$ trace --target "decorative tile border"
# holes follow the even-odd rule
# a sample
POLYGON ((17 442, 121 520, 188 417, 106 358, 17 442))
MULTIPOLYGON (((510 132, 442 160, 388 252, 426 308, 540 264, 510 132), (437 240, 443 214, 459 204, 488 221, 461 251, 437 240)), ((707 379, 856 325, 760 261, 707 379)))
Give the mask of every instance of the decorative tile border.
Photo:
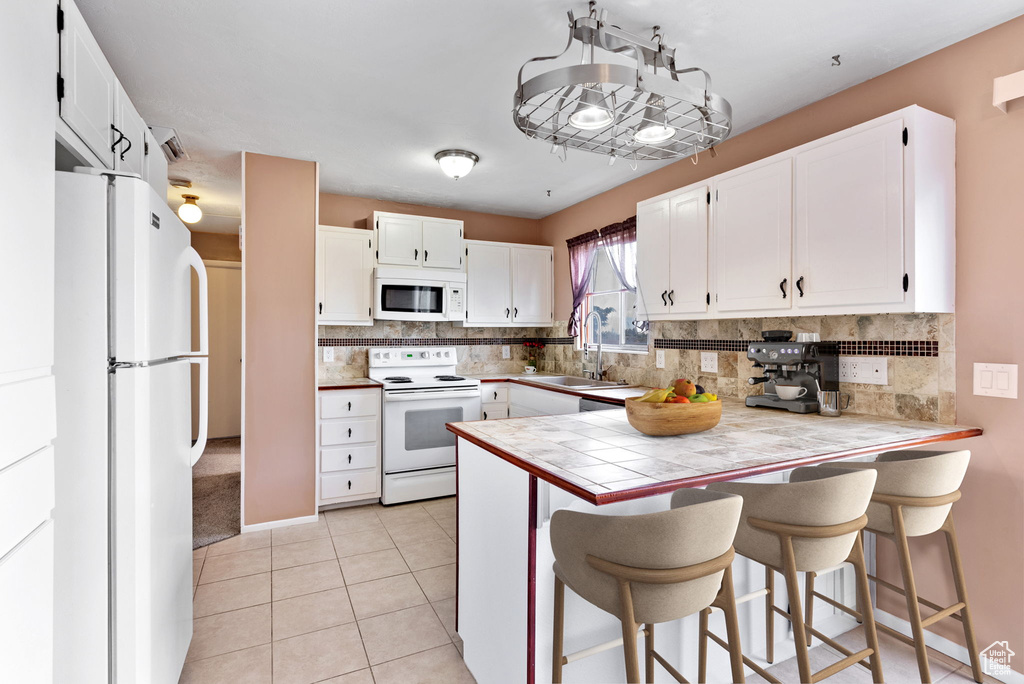
MULTIPOLYGON (((914 357, 938 357, 938 342, 926 340, 888 340, 886 341, 825 341, 826 343, 837 345, 841 356, 891 356, 914 357)), ((693 339, 654 339, 654 348, 708 351, 745 351, 752 344, 756 344, 761 341, 693 339)))
POLYGON ((491 337, 486 338, 435 338, 318 338, 317 347, 364 347, 379 346, 383 347, 460 346, 511 345, 520 345, 526 342, 539 342, 546 345, 556 345, 571 344, 575 341, 573 337, 550 338, 491 337))

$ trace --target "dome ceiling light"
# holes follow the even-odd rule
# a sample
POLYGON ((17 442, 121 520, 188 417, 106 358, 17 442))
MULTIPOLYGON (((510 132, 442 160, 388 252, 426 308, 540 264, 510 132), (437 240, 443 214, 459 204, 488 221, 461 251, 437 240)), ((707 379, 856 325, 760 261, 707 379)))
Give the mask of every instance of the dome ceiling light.
POLYGON ((592 0, 588 16, 576 19, 569 10, 569 39, 561 54, 530 59, 519 70, 512 114, 515 125, 526 135, 566 149, 574 148, 615 158, 622 157, 634 160, 662 160, 684 158, 714 147, 730 135, 733 117, 730 103, 711 91, 711 76, 700 67, 676 68, 676 49, 663 44, 657 25, 650 41, 608 23, 607 10, 599 10, 592 0), (576 40, 583 46, 583 63, 554 68, 523 81, 523 72, 530 63, 556 59, 566 54, 576 40), (632 63, 594 63, 595 49, 626 56, 632 63), (680 74, 702 74, 704 83, 692 84, 679 81, 680 74))
POLYGON ((441 151, 435 154, 435 159, 439 164, 443 172, 450 177, 456 180, 469 174, 480 159, 477 155, 469 151, 454 149, 450 149, 441 151))
POLYGON ((195 224, 201 219, 203 214, 201 209, 197 204, 198 196, 189 194, 181 195, 185 202, 179 206, 177 211, 179 218, 184 222, 188 224, 195 224))

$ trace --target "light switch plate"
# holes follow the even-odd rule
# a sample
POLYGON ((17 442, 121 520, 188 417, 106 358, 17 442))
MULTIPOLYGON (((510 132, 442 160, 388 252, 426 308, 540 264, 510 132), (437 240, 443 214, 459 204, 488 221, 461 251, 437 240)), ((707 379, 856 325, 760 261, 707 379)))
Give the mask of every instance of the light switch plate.
POLYGON ((718 356, 717 352, 701 352, 701 371, 705 373, 718 373, 718 356))
POLYGON ((510 353, 510 346, 508 345, 503 345, 502 348, 502 358, 505 359, 510 359, 511 354, 510 353))
POLYGON ((663 369, 665 368, 665 353, 663 349, 656 349, 656 368, 663 369))
POLYGON ((334 347, 323 347, 323 363, 330 363, 334 362, 334 347))
POLYGON ((1018 398, 1017 381, 1018 368, 1017 364, 974 363, 974 384, 973 394, 981 396, 989 396, 1014 399, 1018 398))
POLYGON ((839 381, 865 384, 888 385, 888 357, 850 356, 839 356, 839 381))

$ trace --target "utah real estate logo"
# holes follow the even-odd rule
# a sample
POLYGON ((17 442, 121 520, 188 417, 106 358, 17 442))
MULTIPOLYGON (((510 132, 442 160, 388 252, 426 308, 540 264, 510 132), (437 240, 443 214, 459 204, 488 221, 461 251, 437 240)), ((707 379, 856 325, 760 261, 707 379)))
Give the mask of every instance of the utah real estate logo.
POLYGON ((996 641, 979 653, 983 658, 983 672, 988 675, 996 677, 1003 675, 1009 675, 1011 671, 1010 660, 1016 654, 1009 648, 1008 641, 996 641))

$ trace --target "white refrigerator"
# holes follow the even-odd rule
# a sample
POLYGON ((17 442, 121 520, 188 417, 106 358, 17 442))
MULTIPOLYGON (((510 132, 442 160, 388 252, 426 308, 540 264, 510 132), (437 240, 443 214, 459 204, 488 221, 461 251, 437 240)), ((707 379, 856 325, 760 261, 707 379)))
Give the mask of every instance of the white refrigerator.
POLYGON ((192 511, 191 468, 205 449, 207 410, 207 300, 205 268, 190 245, 190 233, 154 189, 135 176, 89 171, 56 174, 55 368, 57 404, 55 539, 54 677, 56 682, 177 683, 192 635, 192 511), (198 441, 192 442, 190 365, 199 364, 200 425, 198 441), (191 348, 191 292, 193 271, 198 276, 200 311, 199 349, 191 348))

